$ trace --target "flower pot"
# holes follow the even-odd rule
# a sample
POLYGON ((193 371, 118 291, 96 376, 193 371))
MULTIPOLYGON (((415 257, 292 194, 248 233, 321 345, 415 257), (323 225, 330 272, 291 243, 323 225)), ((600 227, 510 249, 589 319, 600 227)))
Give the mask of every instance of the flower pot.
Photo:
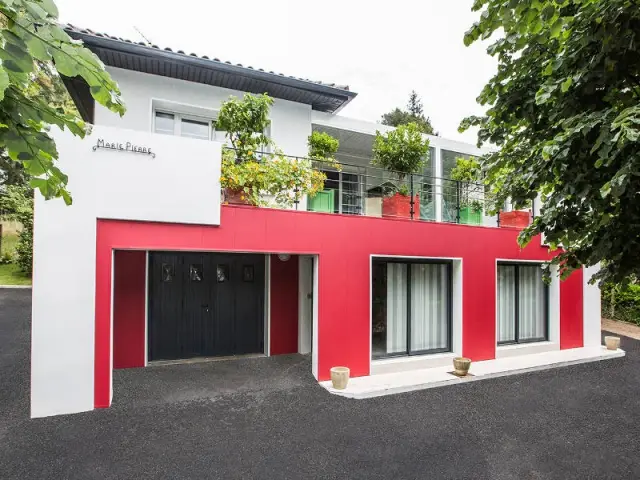
POLYGON ((619 337, 611 336, 604 336, 606 348, 609 350, 617 350, 620 346, 620 339, 619 337))
POLYGON ((531 215, 529 211, 519 211, 501 212, 499 214, 499 219, 500 227, 504 227, 517 228, 522 229, 527 227, 530 223, 530 219, 531 215))
POLYGON ((347 367, 338 366, 330 368, 330 371, 332 384, 334 389, 338 389, 342 390, 346 388, 349 379, 350 369, 347 367))
MULTIPOLYGON (((399 193, 396 193, 392 196, 383 198, 382 203, 382 217, 411 218, 411 197, 407 195, 403 195, 399 193)), ((415 194, 413 209, 414 210, 413 219, 420 219, 420 205, 419 196, 415 194)))
POLYGON ((460 209, 460 224, 475 225, 482 225, 482 209, 475 209, 471 207, 465 207, 460 209))
POLYGON ((454 373, 458 376, 467 376, 471 363, 471 359, 464 357, 457 357, 453 359, 454 373))
POLYGON ((249 195, 242 189, 224 188, 224 201, 229 204, 244 205, 253 205, 249 195))

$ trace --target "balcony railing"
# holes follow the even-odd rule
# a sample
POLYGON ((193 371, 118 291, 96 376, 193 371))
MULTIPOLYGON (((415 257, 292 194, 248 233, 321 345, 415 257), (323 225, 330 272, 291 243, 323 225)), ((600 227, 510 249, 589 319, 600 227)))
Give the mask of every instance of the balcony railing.
MULTIPOLYGON (((495 210, 494 199, 484 184, 464 182, 420 174, 403 174, 368 165, 360 165, 341 162, 337 164, 301 157, 281 155, 291 161, 308 163, 314 170, 322 172, 326 177, 324 189, 311 198, 298 194, 301 185, 293 185, 292 208, 306 211, 388 218, 398 218, 420 221, 442 222, 495 227, 510 227, 523 228, 532 221, 532 211, 501 212, 497 216, 488 213, 495 210)), ((258 154, 259 161, 268 161, 269 153, 258 154)))

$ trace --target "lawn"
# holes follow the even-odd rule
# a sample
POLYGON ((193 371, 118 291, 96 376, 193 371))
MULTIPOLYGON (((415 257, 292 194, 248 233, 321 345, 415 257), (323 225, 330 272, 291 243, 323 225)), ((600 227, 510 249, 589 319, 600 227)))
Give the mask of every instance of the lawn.
POLYGON ((32 281, 31 278, 22 272, 21 271, 18 265, 12 264, 2 264, 0 267, 0 285, 31 285, 32 281))

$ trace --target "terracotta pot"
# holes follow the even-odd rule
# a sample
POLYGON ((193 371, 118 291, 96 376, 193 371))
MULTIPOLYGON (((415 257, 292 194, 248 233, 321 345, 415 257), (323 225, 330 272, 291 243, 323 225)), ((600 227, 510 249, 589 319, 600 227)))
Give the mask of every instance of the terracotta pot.
POLYGON ((456 375, 461 376, 467 376, 471 363, 471 359, 464 357, 457 357, 453 359, 454 370, 456 375))
POLYGON ((530 219, 531 215, 529 211, 511 211, 509 212, 500 212, 499 215, 500 227, 507 227, 523 229, 527 227, 530 223, 530 219))
MULTIPOLYGON (((392 196, 382 198, 382 217, 411 218, 411 197, 407 195, 403 195, 399 193, 396 193, 392 196)), ((415 194, 413 209, 414 210, 413 219, 420 219, 420 205, 419 196, 415 194)))
POLYGON ((226 188, 222 191, 224 192, 224 201, 230 204, 243 205, 252 205, 252 202, 249 196, 241 189, 236 189, 226 188))
POLYGON ((349 379, 350 369, 347 367, 338 366, 330 368, 330 371, 332 384, 334 389, 338 389, 342 390, 346 388, 349 379))
POLYGON ((609 350, 617 350, 620 346, 620 339, 619 337, 611 336, 604 336, 606 348, 609 350))

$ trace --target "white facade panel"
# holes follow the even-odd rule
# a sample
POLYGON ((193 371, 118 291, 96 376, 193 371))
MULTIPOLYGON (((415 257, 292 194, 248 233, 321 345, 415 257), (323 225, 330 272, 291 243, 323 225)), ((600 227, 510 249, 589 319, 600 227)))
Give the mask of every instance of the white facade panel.
POLYGON ((66 132, 54 132, 60 159, 59 166, 69 177, 69 189, 73 197, 73 204, 67 207, 61 199, 45 201, 39 193, 35 196, 34 260, 32 314, 32 346, 31 413, 33 417, 92 410, 94 405, 94 349, 96 250, 96 226, 98 218, 219 225, 220 219, 220 144, 101 126, 96 126, 90 136, 81 140, 66 132), (133 146, 149 149, 156 155, 132 152, 133 146), (115 149, 95 148, 100 139, 100 146, 115 145, 115 149))
MULTIPOLYGON (((175 79, 108 67, 108 71, 117 82, 121 90, 123 99, 127 107, 127 112, 123 117, 119 117, 100 105, 96 105, 95 116, 95 124, 150 132, 153 128, 153 108, 160 108, 164 111, 174 111, 178 113, 194 115, 212 120, 216 118, 222 102, 228 100, 231 95, 241 98, 246 92, 233 90, 175 79)), ((311 133, 311 106, 279 99, 275 99, 270 111, 271 127, 271 138, 284 153, 295 156, 308 156, 307 138, 311 133)))

